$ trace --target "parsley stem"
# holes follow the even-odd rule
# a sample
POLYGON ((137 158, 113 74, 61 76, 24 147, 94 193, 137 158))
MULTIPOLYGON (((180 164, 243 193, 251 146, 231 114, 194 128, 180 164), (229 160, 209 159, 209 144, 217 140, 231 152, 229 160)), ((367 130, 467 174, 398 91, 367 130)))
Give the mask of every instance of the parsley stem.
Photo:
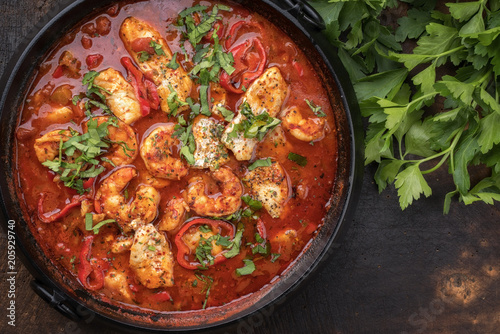
POLYGON ((454 171, 454 156, 452 153, 463 133, 464 129, 462 128, 457 134, 454 139, 450 146, 445 150, 441 152, 427 158, 418 161, 419 166, 422 162, 432 160, 440 156, 442 156, 442 157, 438 164, 436 164, 433 168, 420 172, 423 174, 427 174, 432 172, 436 170, 441 167, 444 162, 450 157, 452 170, 454 171))

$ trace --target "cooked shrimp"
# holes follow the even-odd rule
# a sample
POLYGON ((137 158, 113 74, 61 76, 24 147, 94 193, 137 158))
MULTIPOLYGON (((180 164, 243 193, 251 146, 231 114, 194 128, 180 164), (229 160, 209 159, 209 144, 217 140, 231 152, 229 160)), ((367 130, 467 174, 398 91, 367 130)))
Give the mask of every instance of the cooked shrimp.
POLYGON ((170 200, 167 205, 163 216, 158 225, 158 229, 162 231, 171 231, 175 229, 180 225, 184 218, 185 212, 189 212, 189 207, 183 198, 175 198, 170 200))
POLYGON ((288 131, 296 138, 302 141, 308 142, 321 140, 325 134, 325 117, 317 117, 304 119, 300 111, 296 107, 292 107, 285 111, 282 119, 283 123, 283 127, 288 131))
POLYGON ((130 124, 136 121, 142 117, 140 106, 140 104, 135 94, 135 91, 131 83, 126 80, 120 72, 112 68, 108 68, 97 75, 94 80, 94 84, 104 88, 101 92, 106 98, 106 105, 110 108, 111 112, 126 124, 130 124))
POLYGON ((170 180, 156 177, 148 172, 147 170, 143 170, 139 175, 140 182, 144 184, 152 186, 157 189, 161 189, 166 187, 170 185, 171 181, 170 180))
MULTIPOLYGON (((134 131, 131 127, 120 120, 116 118, 116 126, 112 124, 107 126, 108 134, 107 139, 111 145, 107 153, 103 154, 102 157, 111 161, 114 166, 120 166, 132 163, 138 155, 137 147, 138 147, 136 135, 134 131)), ((96 118, 98 126, 110 120, 108 116, 102 116, 96 118)), ((104 165, 107 166, 112 165, 105 162, 104 165)), ((86 123, 83 128, 86 132, 86 123)))
POLYGON ((188 173, 188 166, 179 158, 173 157, 172 152, 172 147, 178 145, 179 143, 178 139, 172 136, 175 131, 175 126, 172 122, 167 124, 159 126, 154 130, 144 139, 140 150, 141 156, 149 172, 156 177, 170 179, 179 179, 188 173))
POLYGON ((38 159, 41 163, 54 160, 55 158, 59 156, 59 149, 61 141, 65 142, 71 138, 71 132, 67 130, 55 130, 50 132, 35 140, 34 148, 38 159))
POLYGON ((273 218, 279 218, 283 212, 287 201, 290 197, 290 191, 286 174, 280 163, 275 162, 271 166, 263 167, 258 167, 247 174, 243 179, 245 186, 249 187, 253 196, 263 204, 263 206, 273 218))
POLYGON ((108 218, 117 220, 116 221, 125 233, 135 229, 139 226, 149 223, 156 218, 160 199, 160 195, 154 187, 141 185, 137 189, 134 199, 130 202, 122 192, 130 181, 138 174, 134 167, 124 167, 115 171, 104 180, 96 193, 95 200, 95 207, 97 211, 105 213, 108 218))
POLYGON ((152 289, 162 287, 170 287, 174 285, 173 271, 174 263, 173 254, 167 241, 162 233, 157 231, 155 227, 151 224, 147 224, 138 228, 135 234, 133 244, 131 248, 130 259, 130 266, 139 282, 146 287, 152 289))
MULTIPOLYGON (((171 93, 175 93, 180 101, 185 102, 187 97, 189 97, 193 86, 193 82, 181 65, 175 70, 168 67, 167 65, 172 59, 173 55, 165 40, 161 37, 160 33, 147 23, 139 20, 133 17, 128 17, 123 22, 120 29, 120 36, 128 52, 134 59, 143 73, 154 82, 157 87, 161 108, 164 112, 171 113, 168 100, 171 93), (161 54, 157 54, 149 44, 152 42, 161 47, 161 54), (149 56, 147 60, 140 61, 141 55, 139 52, 148 52, 149 56), (173 91, 169 88, 172 87, 173 91)), ((186 106, 180 106, 179 112, 188 107, 186 106)))
MULTIPOLYGON (((244 99, 249 105, 254 115, 258 115, 266 111, 271 117, 275 117, 280 111, 287 94, 287 85, 282 76, 280 70, 276 67, 271 67, 252 83, 244 95, 244 99)), ((233 138, 228 134, 233 132, 235 125, 240 123, 246 119, 240 112, 226 128, 222 137, 222 141, 227 148, 231 150, 239 161, 252 159, 255 148, 259 141, 254 138, 245 138, 242 132, 238 133, 237 137, 233 138)))
POLYGON ((221 143, 220 138, 224 128, 213 119, 200 115, 194 119, 192 129, 196 145, 196 149, 194 153, 194 158, 195 162, 192 168, 209 168, 212 170, 218 169, 222 165, 229 161, 229 158, 226 147, 221 143))
POLYGON ((127 236, 121 236, 114 240, 114 241, 111 246, 111 252, 117 254, 127 251, 132 247, 133 241, 133 237, 127 236))
POLYGON ((211 173, 212 177, 217 183, 220 189, 221 193, 215 196, 206 192, 206 184, 202 177, 194 177, 190 179, 190 183, 186 192, 184 192, 184 198, 190 208, 200 215, 205 216, 222 216, 229 215, 237 211, 241 205, 242 186, 239 179, 233 174, 229 168, 223 167, 211 173))

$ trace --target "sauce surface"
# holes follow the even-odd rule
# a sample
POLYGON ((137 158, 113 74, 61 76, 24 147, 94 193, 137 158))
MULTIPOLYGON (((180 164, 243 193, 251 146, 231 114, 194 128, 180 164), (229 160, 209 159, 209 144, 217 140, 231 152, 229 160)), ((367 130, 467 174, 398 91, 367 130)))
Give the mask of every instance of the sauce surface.
MULTIPOLYGON (((26 207, 26 220, 45 254, 98 298, 160 311, 185 311, 220 306, 257 291, 285 270, 304 248, 324 221, 335 181, 337 152, 335 121, 328 96, 307 58, 282 31, 260 16, 230 2, 223 2, 205 37, 200 39, 198 49, 185 37, 186 25, 179 25, 179 13, 194 6, 207 7, 186 15, 195 25, 208 21, 216 2, 202 1, 153 1, 116 4, 87 19, 64 36, 41 64, 26 97, 16 134, 17 167, 20 185, 19 195, 26 207), (109 123, 107 135, 99 137, 109 146, 101 148, 96 167, 103 170, 94 177, 76 176, 82 183, 72 189, 63 184, 60 161, 71 163, 79 154, 70 157, 62 146, 71 138, 90 132, 92 119, 109 123), (276 115, 265 120, 269 129, 251 150, 249 159, 237 160, 230 137, 224 145, 220 143, 243 109, 248 120, 270 110, 245 109, 245 102, 255 98, 275 104, 281 89, 285 96, 276 115), (215 130, 201 126, 207 146, 221 148, 217 154, 206 156, 196 169, 188 160, 200 150, 200 140, 194 152, 175 135, 150 137, 158 129, 179 129, 179 122, 187 122, 180 130, 190 133, 187 126, 199 119, 208 120, 215 130), (217 42, 225 54, 232 54, 234 73, 223 78, 225 70, 220 68, 207 88, 199 74, 192 74, 200 63, 196 57, 201 48, 213 49, 217 42), (114 92, 97 87, 103 98, 88 90, 87 74, 99 75, 110 68, 116 70, 127 82, 114 92), (131 17, 157 32, 166 43, 166 48, 157 39, 129 40, 121 29, 131 17), (124 92, 122 86, 133 92, 118 109, 125 111, 134 100, 141 112, 136 120, 126 121, 109 102, 124 92), (163 62, 158 66, 177 77, 163 98, 151 96, 161 93, 160 73, 148 70, 147 62, 168 59, 170 66, 163 62), (283 79, 285 85, 250 89, 274 68, 283 79), (180 162, 182 171, 161 173, 151 167, 153 162, 165 163, 165 159, 180 162), (263 194, 262 187, 283 190, 283 199, 263 194), (135 69, 143 72, 142 83, 124 63, 123 58, 128 58, 135 69), (56 136, 49 148, 35 149, 50 134, 56 136), (176 225, 166 228, 165 216, 180 216, 176 225), (183 97, 182 81, 187 77, 193 84, 183 97), (203 110, 203 99, 208 103, 209 115, 195 115, 198 109, 203 110), (125 185, 108 196, 106 190, 117 185, 116 178, 125 185), (134 254, 145 259, 134 267, 131 263, 134 254), (117 198, 120 202, 114 212, 107 203, 117 198), (151 155, 143 154, 149 139, 152 143, 151 155), (169 141, 161 152, 156 140, 169 141), (110 109, 126 123, 114 119, 106 109, 110 109), (157 282, 150 274, 152 270, 161 273, 157 282), (140 100, 141 91, 133 85, 148 87, 140 100), (177 212, 176 199, 187 212, 177 212), (131 136, 122 137, 128 127, 133 131, 131 136), (197 192, 192 187, 197 184, 205 186, 197 192), (132 136, 138 146, 128 145, 132 136), (205 256, 196 257, 204 246, 205 256), (52 169, 47 161, 58 162, 52 169), (118 174, 132 173, 130 179, 118 174), (205 198, 207 203, 199 203, 198 198, 205 198), (111 139, 113 130, 120 133, 111 139), (263 165, 254 167, 257 160, 263 165), (150 210, 153 217, 145 217, 150 210)), ((243 133, 236 131, 233 135, 240 139, 243 133)))

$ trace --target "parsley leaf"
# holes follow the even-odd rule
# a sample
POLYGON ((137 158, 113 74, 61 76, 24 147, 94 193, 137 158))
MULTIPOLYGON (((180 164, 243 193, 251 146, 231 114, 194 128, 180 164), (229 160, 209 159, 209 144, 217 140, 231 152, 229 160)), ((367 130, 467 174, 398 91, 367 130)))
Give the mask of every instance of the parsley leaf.
POLYGON ((173 54, 172 58, 168 64, 166 66, 171 69, 174 70, 178 69, 179 68, 179 64, 177 62, 177 52, 173 54))
POLYGON ((310 108, 314 113, 316 116, 321 117, 326 117, 326 115, 322 110, 322 108, 318 106, 313 102, 306 99, 305 100, 306 102, 310 108))
POLYGON ((307 165, 307 158, 298 154, 291 152, 288 155, 288 159, 298 164, 299 166, 304 167, 307 165))
POLYGON ((255 265, 253 261, 249 259, 244 259, 243 261, 245 265, 243 266, 245 267, 237 268, 236 270, 236 274, 239 276, 248 275, 252 274, 255 270, 256 269, 255 265))
POLYGON ((241 197, 242 199, 252 210, 257 211, 261 209, 263 207, 261 202, 257 200, 255 200, 251 197, 247 195, 241 197))
POLYGON ((138 57, 139 62, 144 62, 149 60, 150 58, 150 54, 146 51, 140 51, 138 52, 139 58, 138 57))
MULTIPOLYGON (((160 56, 162 55, 166 55, 163 49, 162 50, 162 46, 153 40, 150 41, 150 46, 153 48, 155 53, 160 56)), ((174 56, 173 58, 175 58, 175 53, 174 56)))
POLYGON ((244 230, 244 225, 240 223, 239 223, 237 227, 237 231, 233 240, 230 247, 228 247, 228 251, 224 253, 224 255, 227 259, 232 258, 236 256, 240 253, 240 250, 241 242, 244 230))
POLYGON ((248 166, 248 170, 251 171, 259 167, 268 167, 272 165, 272 161, 271 158, 268 158, 264 159, 256 160, 255 162, 248 166))
POLYGON ((500 46, 500 7, 490 1, 446 2, 449 13, 434 10, 436 1, 409 1, 407 15, 398 20, 399 26, 394 34, 378 20, 385 9, 389 11, 397 5, 397 1, 382 1, 378 2, 358 1, 337 2, 315 1, 311 3, 324 18, 327 26, 325 33, 328 39, 339 48, 338 54, 354 84, 362 115, 368 119, 365 147, 365 164, 376 162, 378 166, 375 176, 380 192, 392 183, 397 188, 401 207, 405 208, 422 195, 429 196, 432 191, 423 177, 446 164, 456 187, 445 196, 444 213, 448 212, 452 196, 458 196, 466 205, 480 200, 490 204, 500 198, 500 133, 497 128, 500 124, 498 81, 500 73, 500 56, 497 51, 500 46), (467 167, 473 165, 482 164, 492 168, 491 173, 473 186, 467 167), (444 111, 434 115, 425 111, 437 99, 444 101, 444 111), (403 52, 400 43, 414 38, 415 47, 410 51, 403 52), (435 72, 443 65, 454 70, 441 77, 435 72), (421 168, 431 165, 426 171, 421 168))

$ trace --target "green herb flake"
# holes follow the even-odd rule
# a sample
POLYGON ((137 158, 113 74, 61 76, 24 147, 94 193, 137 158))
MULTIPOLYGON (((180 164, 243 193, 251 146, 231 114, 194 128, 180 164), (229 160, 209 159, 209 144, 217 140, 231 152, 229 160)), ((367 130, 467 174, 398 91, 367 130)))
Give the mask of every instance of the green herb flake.
POLYGON ((288 155, 288 159, 298 164, 299 166, 304 167, 307 165, 307 158, 298 154, 291 152, 288 155))
POLYGON ((232 258, 236 256, 240 253, 240 250, 241 242, 244 230, 244 225, 240 223, 239 223, 237 227, 237 231, 230 247, 228 247, 228 251, 223 254, 227 258, 232 258))
POLYGON ((310 108, 314 113, 316 116, 321 117, 326 117, 326 114, 323 112, 321 107, 314 104, 315 103, 306 99, 305 100, 306 102, 310 108))
POLYGON ((166 55, 162 48, 161 44, 158 43, 153 40, 151 40, 150 43, 150 45, 154 50, 156 54, 156 55, 160 56, 162 55, 166 56, 166 55))
POLYGON ((252 198, 252 197, 248 195, 245 195, 241 197, 242 199, 252 210, 257 211, 261 209, 262 209, 263 206, 261 202, 252 198))
POLYGON ((137 54, 139 55, 138 60, 140 62, 144 62, 149 60, 150 58, 150 54, 146 51, 139 51, 137 54))
POLYGON ((268 158, 264 159, 256 160, 255 162, 248 166, 248 170, 251 171, 257 168, 262 167, 268 167, 272 165, 272 161, 271 158, 268 158))
POLYGON ((271 253, 271 260, 270 258, 271 263, 274 263, 281 255, 282 254, 276 253, 271 253))
POLYGON ((248 259, 244 259, 243 261, 245 265, 243 266, 245 267, 237 268, 236 270, 236 274, 239 276, 249 275, 253 273, 254 272, 256 268, 254 263, 252 260, 248 259))
POLYGON ((178 52, 174 53, 171 60, 170 61, 166 66, 171 69, 174 70, 178 69, 180 65, 177 62, 177 53, 178 52))

